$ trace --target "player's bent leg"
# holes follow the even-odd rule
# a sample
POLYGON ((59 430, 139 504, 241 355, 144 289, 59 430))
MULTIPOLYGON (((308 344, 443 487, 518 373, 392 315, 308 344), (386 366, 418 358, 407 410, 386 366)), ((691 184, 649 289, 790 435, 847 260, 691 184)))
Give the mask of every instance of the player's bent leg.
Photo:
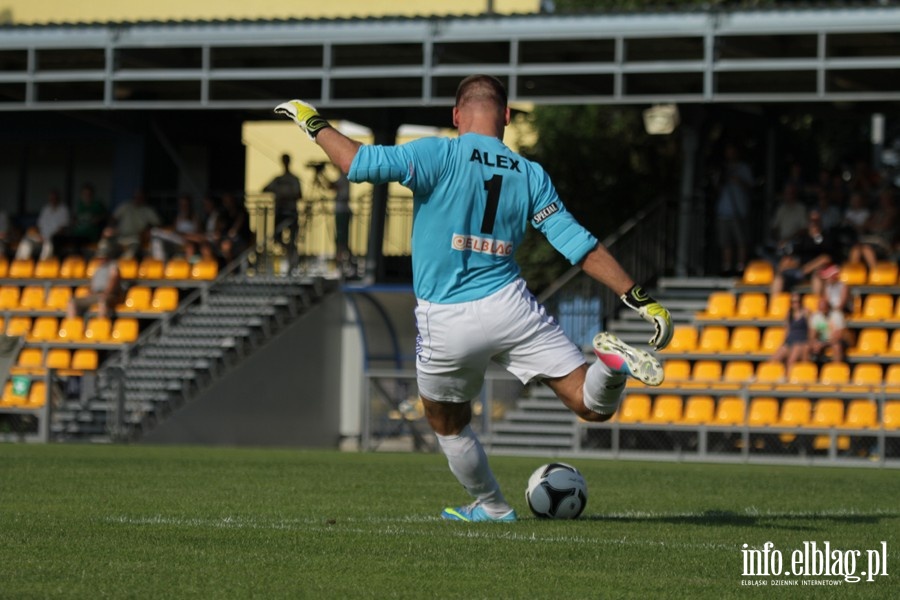
POLYGON ((511 522, 516 520, 516 514, 506 501, 489 466, 487 456, 479 440, 469 424, 471 417, 471 402, 459 403, 437 402, 422 398, 427 419, 434 430, 441 449, 448 461, 449 468, 460 483, 476 501, 466 506, 445 508, 441 515, 444 519, 470 522, 491 521, 511 522))

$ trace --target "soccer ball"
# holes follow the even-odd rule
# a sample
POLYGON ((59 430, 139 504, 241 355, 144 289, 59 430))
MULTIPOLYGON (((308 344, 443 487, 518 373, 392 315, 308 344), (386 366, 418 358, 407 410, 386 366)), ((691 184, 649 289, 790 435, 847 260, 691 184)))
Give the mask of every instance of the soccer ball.
POLYGON ((558 519, 575 519, 581 514, 587 504, 587 483, 579 471, 570 465, 563 463, 550 463, 542 466, 535 470, 528 480, 526 491, 526 500, 531 511, 539 518, 558 519))

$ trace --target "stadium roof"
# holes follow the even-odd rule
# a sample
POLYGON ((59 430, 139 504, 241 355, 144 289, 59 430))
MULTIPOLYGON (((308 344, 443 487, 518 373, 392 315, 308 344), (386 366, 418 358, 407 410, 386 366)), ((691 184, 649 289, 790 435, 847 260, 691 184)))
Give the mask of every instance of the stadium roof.
POLYGON ((79 23, 0 26, 0 111, 147 109, 216 109, 271 110, 272 102, 299 96, 325 107, 361 110, 390 107, 415 108, 451 105, 458 79, 474 72, 488 72, 507 80, 511 100, 539 104, 611 104, 777 102, 895 102, 900 100, 900 6, 878 2, 789 4, 771 8, 651 10, 624 12, 434 17, 375 17, 352 19, 79 23))

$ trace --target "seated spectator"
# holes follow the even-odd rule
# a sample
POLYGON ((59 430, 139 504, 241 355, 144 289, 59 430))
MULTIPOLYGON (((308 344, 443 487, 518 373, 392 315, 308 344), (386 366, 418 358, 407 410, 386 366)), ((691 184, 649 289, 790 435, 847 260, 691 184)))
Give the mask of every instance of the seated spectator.
POLYGON ((894 254, 894 246, 898 221, 896 202, 892 188, 884 188, 879 194, 878 206, 866 222, 857 243, 851 249, 849 258, 850 262, 857 262, 864 261, 870 271, 874 269, 878 261, 891 259, 894 254))
POLYGON ((94 304, 98 304, 98 315, 102 317, 110 317, 115 307, 123 298, 123 291, 120 274, 115 256, 114 245, 108 240, 101 240, 98 244, 94 257, 102 259, 90 279, 89 292, 86 296, 72 298, 69 302, 67 308, 67 317, 81 316, 94 304))
POLYGON ((809 360, 809 315, 803 306, 800 294, 794 293, 790 299, 790 307, 787 315, 786 326, 786 333, 784 343, 775 352, 771 360, 785 363, 788 374, 792 366, 798 362, 809 360))
POLYGON ((161 220, 155 209, 147 203, 145 193, 140 189, 135 192, 132 199, 119 205, 113 213, 113 222, 111 228, 103 235, 113 238, 118 246, 123 257, 130 258, 139 257, 149 238, 151 228, 161 225, 161 220))
POLYGON ((69 225, 69 211, 67 206, 61 202, 58 190, 51 190, 46 204, 41 208, 35 227, 30 227, 20 241, 15 255, 18 260, 29 260, 33 259, 38 250, 40 259, 47 259, 54 255, 54 238, 69 225))
POLYGON ((150 230, 151 242, 151 255, 156 259, 165 261, 171 256, 184 254, 188 235, 196 233, 199 227, 199 222, 194 210, 192 197, 188 194, 183 194, 178 199, 177 213, 172 223, 165 227, 155 227, 150 230))
POLYGON ((820 270, 814 278, 812 288, 814 293, 825 298, 828 303, 829 310, 836 310, 846 314, 852 313, 853 307, 850 287, 844 282, 840 280, 840 269, 837 265, 833 264, 820 270))
POLYGON ((773 298, 783 291, 790 291, 798 284, 807 280, 820 269, 834 263, 839 263, 841 259, 840 249, 831 233, 822 229, 821 216, 817 209, 809 212, 809 221, 806 230, 783 249, 783 254, 777 265, 770 291, 773 298))
POLYGON ((249 225, 249 215, 242 199, 237 198, 234 194, 227 193, 222 196, 224 222, 225 226, 219 246, 219 254, 226 265, 235 259, 252 245, 254 241, 254 237, 249 225))
POLYGON ((93 186, 89 183, 85 183, 82 187, 71 215, 71 224, 56 235, 54 242, 57 255, 65 255, 71 253, 85 254, 87 249, 99 241, 108 218, 108 212, 106 207, 95 195, 93 186))
POLYGON ((202 213, 199 220, 200 228, 197 232, 184 234, 185 242, 184 248, 186 257, 189 261, 193 262, 201 258, 205 260, 213 259, 218 260, 216 250, 222 237, 225 227, 224 217, 217 199, 211 195, 206 195, 202 202, 202 213))
POLYGON ((820 361, 825 360, 830 349, 831 360, 835 362, 843 362, 847 343, 848 332, 844 311, 833 308, 825 296, 820 296, 817 309, 809 318, 809 349, 810 355, 820 361))
POLYGON ((781 250, 791 243, 808 225, 807 208, 798 200, 798 189, 793 185, 785 185, 781 201, 777 207, 771 223, 771 227, 776 250, 781 250))

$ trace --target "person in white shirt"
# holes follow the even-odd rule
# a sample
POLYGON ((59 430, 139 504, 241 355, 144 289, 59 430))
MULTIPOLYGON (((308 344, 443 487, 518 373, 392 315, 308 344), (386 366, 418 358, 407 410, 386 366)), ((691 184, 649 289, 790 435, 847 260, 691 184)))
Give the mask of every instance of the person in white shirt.
POLYGON ((53 237, 69 225, 70 217, 68 207, 60 202, 60 193, 56 190, 50 190, 47 203, 41 209, 35 227, 29 228, 18 245, 15 258, 21 260, 30 260, 34 257, 35 252, 39 250, 39 258, 43 260, 53 256, 53 237))

